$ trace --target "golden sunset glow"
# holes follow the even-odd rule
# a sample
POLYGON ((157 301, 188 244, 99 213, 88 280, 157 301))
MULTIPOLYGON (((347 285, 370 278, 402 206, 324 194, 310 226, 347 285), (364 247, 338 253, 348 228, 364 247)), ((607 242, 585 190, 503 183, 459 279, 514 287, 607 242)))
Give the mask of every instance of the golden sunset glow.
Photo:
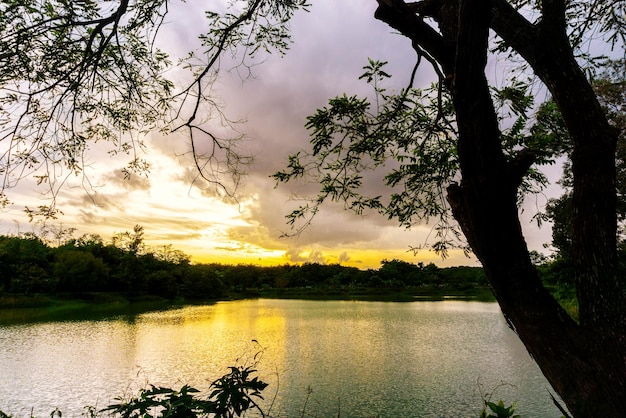
MULTIPOLYGON (((107 242, 116 233, 132 230, 136 224, 144 227, 146 244, 150 248, 169 246, 190 255, 194 263, 253 264, 257 265, 298 264, 306 262, 334 263, 361 268, 378 268, 382 260, 399 259, 415 263, 435 263, 439 265, 478 265, 475 259, 465 257, 461 250, 452 250, 445 260, 428 249, 415 254, 409 249, 425 245, 432 234, 431 226, 419 226, 406 230, 375 212, 358 216, 345 211, 341 205, 326 205, 304 232, 292 238, 279 238, 291 231, 284 217, 298 205, 292 197, 316 194, 313 185, 290 185, 277 187, 269 176, 287 165, 287 156, 308 146, 309 134, 304 127, 307 117, 337 94, 371 94, 370 87, 358 79, 369 56, 388 63, 393 86, 404 87, 414 64, 414 53, 409 42, 390 33, 389 28, 372 19, 376 2, 340 2, 328 0, 314 3, 315 13, 297 14, 292 23, 293 46, 284 58, 272 55, 253 70, 255 77, 243 81, 236 72, 223 72, 215 92, 224 104, 224 111, 231 120, 246 120, 235 127, 246 137, 242 151, 254 156, 255 163, 249 167, 245 182, 235 193, 237 200, 225 197, 218 187, 195 179, 195 166, 189 156, 189 139, 177 134, 163 135, 156 133, 145 136, 146 152, 141 156, 151 163, 149 176, 134 175, 125 180, 121 170, 132 156, 109 156, 103 144, 97 143, 87 156, 84 173, 70 177, 55 202, 64 214, 52 223, 77 230, 74 235, 98 234, 107 242), (350 15, 350 28, 346 27, 343 16, 350 15), (318 30, 323 21, 324 31, 318 30)), ((197 35, 206 29, 203 13, 197 13, 202 4, 177 5, 161 29, 160 42, 164 50, 180 55, 197 46, 197 35)), ((35 207, 49 203, 39 193, 38 187, 27 181, 21 184, 13 202, 0 216, 0 233, 36 232, 41 225, 29 223, 23 212, 24 206, 35 207)), ((389 193, 380 178, 364 185, 364 194, 373 196, 389 193)), ((530 248, 540 248, 548 239, 549 230, 528 233, 530 248)), ((432 81, 432 74, 417 72, 416 86, 427 85, 432 81)), ((216 129, 227 130, 216 122, 216 129)))

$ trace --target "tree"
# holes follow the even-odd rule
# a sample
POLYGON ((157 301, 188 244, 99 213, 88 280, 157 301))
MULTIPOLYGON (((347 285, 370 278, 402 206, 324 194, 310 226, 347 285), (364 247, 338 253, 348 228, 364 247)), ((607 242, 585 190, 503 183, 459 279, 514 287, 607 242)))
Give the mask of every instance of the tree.
POLYGON ((164 245, 153 250, 154 257, 158 260, 173 264, 180 265, 188 265, 190 262, 190 257, 181 250, 174 249, 172 245, 168 244, 169 245, 164 245))
POLYGON ((574 416, 619 416, 623 411, 619 400, 626 398, 626 299, 617 279, 615 151, 618 133, 607 118, 598 97, 579 64, 586 56, 579 54, 581 43, 593 34, 613 43, 623 42, 626 26, 619 15, 625 6, 573 1, 429 0, 407 3, 401 0, 379 0, 376 17, 409 38, 420 59, 429 61, 440 77, 433 101, 427 92, 408 89, 397 95, 389 94, 379 83, 390 76, 382 69, 384 63, 370 61, 362 77, 374 85, 376 101, 343 96, 331 100, 328 106, 309 118, 307 126, 312 132, 312 151, 291 156, 286 170, 275 174, 277 182, 310 175, 323 186, 311 205, 302 207, 290 215, 290 223, 317 211, 317 207, 327 199, 343 201, 356 213, 371 207, 408 226, 417 221, 433 218, 441 219, 435 249, 444 250, 455 241, 449 237, 455 228, 449 216, 454 217, 470 248, 481 262, 505 317, 574 416), (579 307, 579 323, 571 319, 542 285, 523 236, 518 213, 519 193, 527 190, 537 165, 564 151, 565 145, 571 146, 572 188, 572 260, 579 307), (534 129, 526 126, 526 113, 532 101, 526 100, 525 87, 515 82, 504 88, 493 90, 484 72, 489 54, 496 49, 522 61, 546 87, 562 117, 570 143, 563 144, 561 135, 542 135, 539 117, 534 129), (398 162, 386 177, 391 193, 387 199, 360 195, 364 169, 381 166, 390 159, 398 162), (496 111, 497 99, 504 99, 517 117, 506 131, 496 111), (490 42, 490 30, 496 34, 495 47, 490 42), (522 10, 536 20, 527 20, 522 10))
POLYGON ((230 123, 212 94, 212 84, 223 65, 250 70, 256 56, 266 51, 286 52, 289 44, 288 22, 294 11, 307 5, 305 0, 255 0, 235 3, 225 14, 207 11, 208 32, 199 36, 204 56, 191 53, 182 59, 192 81, 176 87, 164 74, 172 67, 170 57, 157 48, 157 36, 172 0, 122 0, 109 2, 93 0, 74 2, 67 0, 7 0, 0 4, 0 173, 0 208, 10 204, 9 190, 25 178, 33 179, 52 200, 36 208, 25 207, 29 216, 57 217, 58 211, 55 199, 60 189, 76 176, 87 192, 92 191, 85 163, 96 142, 109 144, 109 154, 126 156, 125 176, 149 173, 150 166, 140 153, 145 147, 141 134, 157 131, 186 132, 198 177, 217 186, 217 191, 232 195, 251 160, 237 145, 241 135, 222 136, 208 128, 207 117, 225 125, 230 123), (244 52, 230 60, 222 56, 226 52, 236 52, 239 46, 244 52))
MULTIPOLYGON (((626 288, 626 259, 624 230, 626 218, 626 115, 623 110, 626 103, 626 83, 624 73, 626 69, 626 60, 609 60, 600 73, 592 79, 592 85, 602 106, 606 113, 610 124, 616 128, 618 132, 615 161, 616 165, 616 182, 618 233, 618 280, 621 285, 622 289, 626 288)), ((572 271, 574 261, 572 251, 572 224, 574 208, 573 204, 571 163, 567 160, 562 178, 559 182, 565 190, 564 194, 558 198, 548 200, 545 213, 540 216, 552 223, 552 239, 551 246, 555 251, 555 259, 548 267, 553 280, 563 283, 572 284, 574 275, 572 271)), ((549 122, 557 131, 564 132, 562 141, 568 144, 569 140, 561 115, 557 113, 548 116, 549 122)), ((545 107, 550 107, 554 103, 548 102, 545 107)), ((570 147, 565 148, 571 152, 570 147)))
POLYGON ((100 291, 104 289, 106 285, 107 271, 106 267, 101 259, 97 258, 90 252, 84 251, 64 249, 55 252, 55 260, 52 264, 52 273, 55 279, 56 287, 54 290, 62 292, 77 292, 100 291))
POLYGON ((400 284, 403 286, 415 286, 424 282, 424 280, 422 269, 415 265, 404 261, 393 259, 395 260, 383 260, 381 267, 378 271, 378 274, 385 283, 400 284))
MULTIPOLYGON (((624 3, 552 0, 425 0, 409 3, 402 0, 379 0, 375 17, 410 39, 420 61, 429 61, 438 76, 432 103, 430 93, 410 89, 392 95, 376 84, 388 76, 377 61, 371 61, 363 77, 374 84, 379 107, 356 97, 338 97, 308 121, 313 134, 312 165, 303 165, 297 156, 290 158, 289 170, 277 174, 278 181, 313 173, 304 167, 319 169, 322 192, 310 210, 328 198, 344 201, 356 212, 373 207, 409 226, 420 220, 441 219, 437 249, 444 250, 458 239, 453 219, 483 266, 503 313, 570 411, 577 416, 620 416, 626 393, 626 300, 617 280, 615 164, 616 129, 611 125, 580 63, 593 64, 580 50, 593 37, 621 47, 625 38, 624 3), (560 145, 526 131, 527 113, 532 105, 519 82, 493 91, 484 72, 488 55, 499 51, 521 61, 545 85, 562 116, 571 141, 572 187, 572 253, 581 322, 572 321, 541 283, 522 234, 518 213, 519 197, 540 178, 535 165, 548 161, 560 145), (388 199, 359 195, 363 169, 380 166, 390 159, 396 162, 387 178, 391 193, 388 199), (504 101, 517 118, 507 131, 493 105, 504 101), (542 149, 547 145, 556 145, 546 156, 542 149), (495 43, 490 45, 490 30, 495 34, 495 43)), ((0 86, 3 92, 0 131, 8 149, 1 160, 2 200, 7 201, 6 191, 25 173, 32 173, 40 183, 53 185, 51 173, 35 171, 47 163, 80 174, 82 157, 91 141, 105 139, 131 154, 138 144, 131 135, 137 127, 157 128, 163 115, 174 113, 166 129, 187 131, 199 175, 216 183, 225 170, 241 176, 241 162, 231 141, 217 137, 198 122, 200 106, 213 106, 209 84, 219 67, 221 53, 241 47, 248 58, 265 49, 283 52, 288 48, 287 23, 296 9, 307 7, 304 0, 251 0, 234 3, 242 6, 241 12, 209 13, 210 31, 200 38, 208 56, 188 86, 172 93, 172 84, 161 76, 168 57, 153 49, 153 35, 167 11, 168 0, 121 0, 107 8, 94 1, 77 2, 28 0, 3 2, 0 17, 0 86), (215 145, 207 155, 199 152, 195 140, 201 135, 215 145), (217 171, 208 171, 219 158, 217 171)), ((148 169, 139 158, 131 158, 130 169, 148 169)), ((54 206, 41 206, 38 211, 53 217, 54 206)), ((292 216, 293 221, 306 214, 306 207, 292 216)))
POLYGON ((25 234, 21 236, 4 236, 0 238, 0 265, 3 269, 0 273, 0 289, 14 293, 46 292, 54 289, 55 285, 50 276, 49 265, 50 251, 46 244, 39 238, 32 234, 25 234))
POLYGON ((189 265, 183 277, 183 282, 181 286, 181 291, 183 296, 190 299, 217 299, 221 297, 225 294, 225 286, 221 279, 223 275, 219 265, 189 265))
MULTIPOLYGON (((618 130, 618 134, 616 150, 616 184, 617 200, 618 236, 623 240, 624 221, 626 220, 626 116, 624 112, 626 104, 626 60, 609 61, 601 73, 591 81, 600 102, 607 115, 610 124, 618 130)), ((556 250, 558 258, 568 263, 573 262, 571 249, 573 212, 572 201, 572 179, 571 165, 568 158, 560 183, 566 191, 559 199, 551 199, 546 207, 546 212, 543 218, 552 222, 552 245, 556 250)), ((548 114, 549 124, 553 126, 554 130, 563 132, 562 141, 566 143, 570 142, 561 115, 557 113, 548 114)), ((551 107, 554 102, 547 102, 544 107, 551 107)), ((571 147, 566 147, 569 151, 571 147)))
POLYGON ((134 256, 136 256, 144 252, 145 248, 144 237, 144 230, 143 226, 139 225, 135 225, 132 232, 127 231, 120 233, 116 233, 112 238, 112 244, 116 247, 128 252, 134 256))

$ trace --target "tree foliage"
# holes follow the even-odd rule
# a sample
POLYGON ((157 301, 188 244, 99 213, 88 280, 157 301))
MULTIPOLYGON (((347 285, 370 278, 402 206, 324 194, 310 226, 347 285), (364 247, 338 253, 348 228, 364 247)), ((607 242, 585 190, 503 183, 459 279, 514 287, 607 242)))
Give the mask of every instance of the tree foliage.
MULTIPOLYGON (((435 238, 431 243, 433 249, 445 256, 450 248, 462 246, 469 252, 458 225, 454 222, 446 196, 447 185, 460 181, 460 168, 456 146, 458 135, 452 102, 448 92, 437 85, 424 89, 407 88, 397 92, 389 92, 384 82, 391 77, 385 70, 386 63, 370 59, 359 79, 364 79, 373 87, 373 98, 339 96, 329 100, 328 105, 307 118, 306 126, 311 133, 311 151, 301 151, 289 157, 287 168, 272 175, 278 183, 304 178, 321 186, 319 194, 287 216, 289 224, 299 232, 309 224, 325 200, 345 202, 345 208, 360 214, 366 209, 374 209, 407 229, 419 223, 434 223, 435 238), (361 192, 367 170, 380 174, 389 192, 387 196, 366 196, 361 192)), ((533 98, 528 92, 530 88, 527 83, 516 81, 512 85, 492 90, 502 118, 515 120, 501 134, 503 151, 510 162, 520 157, 520 149, 524 149, 524 155, 534 155, 536 167, 554 164, 567 146, 563 141, 563 132, 556 131, 549 123, 555 123, 551 114, 557 110, 547 104, 541 107, 535 120, 531 116, 533 98)), ((537 167, 526 172, 520 186, 518 198, 520 205, 528 193, 539 193, 547 184, 547 178, 537 167)))
POLYGON ((185 131, 190 140, 190 149, 200 177, 219 186, 223 192, 232 193, 251 160, 237 144, 240 135, 220 136, 214 126, 228 123, 211 88, 226 53, 244 50, 230 67, 250 68, 251 63, 260 53, 275 51, 283 54, 289 46, 287 23, 295 11, 306 6, 305 0, 252 0, 234 3, 226 12, 207 11, 207 33, 199 35, 202 52, 191 52, 181 63, 191 76, 185 81, 166 77, 173 64, 168 54, 159 48, 159 33, 172 0, 122 0, 113 2, 50 0, 23 1, 3 1, 0 7, 0 164, 0 202, 4 207, 10 203, 9 190, 28 177, 42 187, 52 201, 37 208, 26 208, 29 215, 57 216, 55 200, 60 188, 75 177, 88 192, 92 188, 85 170, 91 161, 90 151, 104 147, 112 155, 127 155, 126 176, 149 173, 150 165, 143 155, 146 134, 157 131, 166 132, 185 131))
POLYGON ((136 128, 146 131, 157 129, 161 117, 168 108, 172 85, 162 74, 169 65, 167 56, 147 42, 152 32, 159 27, 164 16, 166 1, 144 1, 130 2, 126 0, 108 5, 94 1, 77 2, 59 1, 17 1, 3 2, 0 23, 0 80, 2 111, 0 126, 2 149, 0 171, 3 176, 2 195, 25 176, 34 176, 38 184, 48 185, 53 196, 57 192, 56 183, 63 183, 67 173, 77 175, 83 171, 86 151, 98 140, 110 141, 112 153, 122 152, 131 155, 128 171, 146 171, 148 166, 134 152, 143 143, 136 137, 126 135, 136 128))
POLYGON ((340 96, 329 101, 329 105, 308 118, 306 126, 311 132, 312 152, 303 152, 290 156, 287 169, 273 175, 274 179, 282 183, 301 176, 320 184, 320 192, 309 204, 302 206, 288 216, 290 225, 303 218, 307 224, 325 200, 343 201, 348 209, 360 214, 367 208, 374 209, 391 218, 395 218, 407 228, 419 221, 433 218, 440 220, 445 229, 449 220, 443 190, 458 174, 458 162, 454 149, 456 130, 452 117, 452 108, 448 97, 440 97, 440 101, 428 99, 438 95, 437 89, 420 90, 409 88, 397 95, 387 91, 384 82, 389 77, 384 68, 385 63, 370 59, 361 76, 374 88, 374 99, 340 96), (390 188, 390 196, 365 196, 360 193, 365 171, 379 169, 391 160, 398 162, 383 180, 390 188))

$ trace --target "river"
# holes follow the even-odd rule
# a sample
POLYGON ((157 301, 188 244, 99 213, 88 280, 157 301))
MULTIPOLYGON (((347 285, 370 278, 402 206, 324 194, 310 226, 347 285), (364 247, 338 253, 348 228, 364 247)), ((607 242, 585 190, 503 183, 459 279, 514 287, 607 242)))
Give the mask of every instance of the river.
POLYGON ((314 417, 477 417, 482 405, 482 395, 495 389, 493 400, 503 399, 507 404, 518 401, 517 412, 526 417, 560 417, 548 394, 552 390, 515 335, 507 326, 496 303, 457 301, 423 302, 401 302, 319 301, 260 299, 222 302, 210 305, 183 307, 135 315, 115 316, 101 320, 76 320, 0 326, 0 410, 17 418, 46 417, 58 406, 64 417, 79 417, 87 405, 102 408, 113 402, 115 397, 132 395, 149 383, 178 389, 185 384, 207 391, 211 381, 226 373, 231 365, 257 363, 260 378, 271 385, 264 391, 264 407, 275 417, 301 417, 303 406, 314 417))

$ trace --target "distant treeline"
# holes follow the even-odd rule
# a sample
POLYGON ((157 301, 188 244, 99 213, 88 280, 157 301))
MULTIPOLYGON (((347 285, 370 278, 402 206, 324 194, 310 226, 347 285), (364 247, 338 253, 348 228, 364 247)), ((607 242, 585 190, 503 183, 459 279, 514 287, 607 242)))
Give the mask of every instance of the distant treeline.
POLYGON ((0 294, 77 294, 93 292, 116 292, 131 296, 152 295, 168 298, 203 299, 220 299, 234 293, 295 289, 307 290, 334 289, 404 289, 419 288, 465 290, 488 287, 483 269, 474 267, 439 268, 434 264, 414 264, 398 260, 384 261, 379 270, 366 270, 338 265, 325 265, 314 263, 268 267, 249 265, 191 264, 187 255, 168 246, 149 251, 143 247, 143 228, 137 226, 133 233, 117 234, 111 243, 105 243, 98 235, 87 235, 77 239, 70 239, 59 245, 51 245, 33 234, 17 236, 0 236, 0 294))

